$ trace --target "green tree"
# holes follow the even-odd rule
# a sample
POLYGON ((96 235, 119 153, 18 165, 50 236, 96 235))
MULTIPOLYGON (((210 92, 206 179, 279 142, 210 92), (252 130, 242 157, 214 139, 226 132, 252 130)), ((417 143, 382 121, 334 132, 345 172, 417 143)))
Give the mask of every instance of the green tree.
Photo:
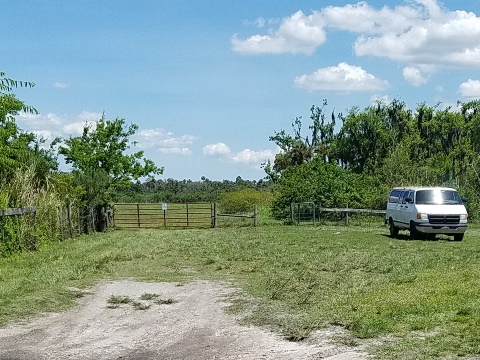
POLYGON ((302 117, 296 117, 292 124, 292 133, 290 134, 283 130, 276 133, 268 139, 272 141, 280 148, 281 152, 276 155, 273 166, 269 160, 263 166, 265 171, 270 179, 274 181, 278 180, 279 176, 284 170, 295 167, 310 161, 320 154, 324 162, 333 161, 331 147, 334 139, 335 115, 332 111, 331 120, 327 122, 325 109, 328 104, 325 99, 321 107, 313 105, 310 110, 310 114, 311 123, 308 128, 310 133, 305 137, 302 133, 302 117))
POLYGON ((71 136, 60 145, 59 154, 63 155, 67 163, 72 165, 77 182, 85 188, 84 202, 90 205, 105 205, 110 201, 112 190, 131 185, 132 180, 163 173, 163 168, 157 167, 152 160, 145 158, 143 150, 127 154, 131 147, 129 137, 133 136, 139 127, 135 124, 127 125, 124 119, 118 118, 112 121, 106 119, 104 114, 101 119, 93 126, 85 125, 81 136, 75 137, 71 136))
POLYGON ((358 173, 371 172, 380 164, 385 157, 388 151, 388 131, 380 113, 379 114, 373 106, 360 113, 357 107, 350 110, 336 139, 336 154, 342 166, 358 173))
POLYGON ((0 72, 0 177, 2 181, 7 182, 11 180, 13 175, 18 168, 26 169, 33 166, 35 170, 35 180, 40 185, 45 185, 50 172, 57 169, 57 163, 56 158, 51 150, 45 149, 41 146, 44 140, 39 138, 33 133, 24 131, 18 127, 15 118, 20 112, 25 112, 33 114, 39 113, 34 107, 27 105, 13 94, 14 89, 20 87, 32 88, 35 83, 14 80, 5 76, 5 73, 0 72))
POLYGON ((126 125, 125 119, 117 118, 112 121, 106 119, 104 115, 94 126, 85 125, 81 136, 77 137, 70 136, 59 148, 59 154, 64 155, 67 163, 72 165, 74 169, 83 172, 94 169, 101 169, 112 178, 112 182, 114 186, 129 185, 132 180, 136 180, 142 177, 163 173, 163 169, 156 166, 153 161, 145 158, 143 151, 138 151, 131 154, 125 154, 132 147, 128 137, 133 136, 138 129, 137 124, 126 125))
POLYGON ((348 204, 349 207, 356 208, 372 208, 377 206, 378 201, 377 196, 377 192, 371 178, 362 174, 357 174, 347 169, 344 169, 335 164, 329 163, 325 163, 319 156, 310 162, 284 171, 280 179, 278 189, 279 193, 274 202, 273 207, 273 214, 278 218, 287 218, 289 215, 290 204, 296 202, 314 202, 317 206, 321 204, 324 207, 344 207, 348 204))

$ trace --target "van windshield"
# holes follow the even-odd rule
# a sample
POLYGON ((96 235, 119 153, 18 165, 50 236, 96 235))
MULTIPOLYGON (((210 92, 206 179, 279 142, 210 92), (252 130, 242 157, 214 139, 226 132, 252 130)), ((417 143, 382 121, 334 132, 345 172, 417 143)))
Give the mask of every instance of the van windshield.
POLYGON ((430 189, 428 190, 418 190, 416 193, 416 204, 462 204, 462 200, 460 196, 457 191, 452 190, 430 189))

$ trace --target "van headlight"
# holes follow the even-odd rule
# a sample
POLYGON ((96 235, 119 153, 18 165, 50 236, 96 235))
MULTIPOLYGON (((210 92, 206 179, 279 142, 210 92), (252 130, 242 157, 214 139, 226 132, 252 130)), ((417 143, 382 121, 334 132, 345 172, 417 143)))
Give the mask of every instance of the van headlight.
POLYGON ((460 216, 460 220, 467 220, 468 218, 468 214, 461 214, 460 216))
POLYGON ((428 220, 428 214, 424 213, 417 213, 416 218, 419 220, 428 220))

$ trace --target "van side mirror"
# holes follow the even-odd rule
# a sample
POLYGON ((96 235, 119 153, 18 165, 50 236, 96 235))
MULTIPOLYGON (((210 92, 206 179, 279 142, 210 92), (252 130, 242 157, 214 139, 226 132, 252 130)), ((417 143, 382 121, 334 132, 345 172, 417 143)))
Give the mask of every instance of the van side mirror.
POLYGON ((405 202, 410 204, 413 203, 413 199, 409 197, 407 197, 406 199, 405 197, 405 202))
POLYGON ((468 199, 466 198, 462 198, 462 202, 464 203, 468 202, 468 199))

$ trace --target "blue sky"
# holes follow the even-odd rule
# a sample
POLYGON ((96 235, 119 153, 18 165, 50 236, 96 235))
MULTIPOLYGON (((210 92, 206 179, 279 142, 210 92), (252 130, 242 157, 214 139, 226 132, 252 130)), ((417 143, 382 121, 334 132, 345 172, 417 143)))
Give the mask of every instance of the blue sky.
POLYGON ((353 105, 364 108, 377 99, 401 99, 413 110, 421 101, 434 106, 439 100, 444 107, 480 97, 480 2, 473 0, 456 1, 410 0, 352 2, 346 1, 268 1, 264 0, 218 1, 135 0, 95 1, 14 0, 1 2, 0 43, 3 52, 0 67, 10 78, 36 82, 34 89, 17 89, 18 97, 39 110, 39 116, 23 115, 16 118, 21 127, 50 139, 59 136, 79 135, 84 123, 98 120, 103 112, 109 120, 119 117, 140 125, 135 139, 148 157, 166 169, 161 178, 198 180, 203 176, 215 180, 242 178, 256 180, 265 177, 260 165, 267 158, 273 159, 277 149, 268 139, 277 130, 290 130, 292 120, 299 115, 308 120, 310 107, 328 101, 327 111, 344 112, 353 105))

